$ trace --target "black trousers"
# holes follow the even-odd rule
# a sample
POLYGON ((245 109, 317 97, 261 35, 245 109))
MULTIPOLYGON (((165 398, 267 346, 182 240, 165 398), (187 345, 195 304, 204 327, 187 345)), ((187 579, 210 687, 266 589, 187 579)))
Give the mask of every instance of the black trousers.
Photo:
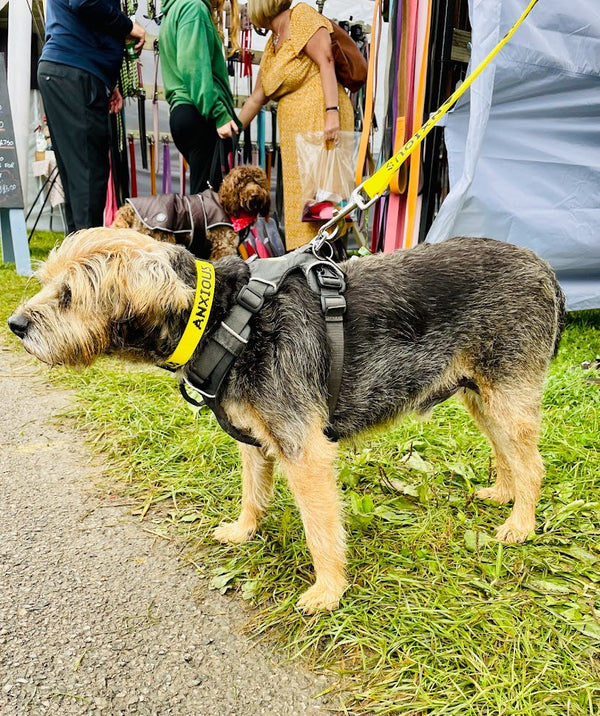
POLYGON ((214 191, 218 191, 222 178, 221 165, 215 153, 220 141, 214 121, 203 117, 193 105, 178 105, 171 110, 169 119, 171 134, 175 145, 186 160, 190 169, 190 194, 200 193, 210 186, 214 191))
POLYGON ((108 106, 109 92, 103 81, 88 72, 69 66, 41 60, 38 66, 38 83, 44 106, 53 148, 65 195, 68 232, 103 225, 103 214, 106 201, 109 172, 109 150, 110 142, 108 106))

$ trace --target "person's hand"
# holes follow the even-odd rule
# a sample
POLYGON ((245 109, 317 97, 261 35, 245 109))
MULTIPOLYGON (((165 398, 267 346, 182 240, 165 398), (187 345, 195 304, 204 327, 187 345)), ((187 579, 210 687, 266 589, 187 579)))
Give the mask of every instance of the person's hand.
POLYGON ((145 42, 145 29, 134 20, 132 29, 130 33, 126 38, 126 42, 131 40, 135 41, 135 50, 139 57, 145 42))
POLYGON ((238 127, 237 123, 233 120, 229 120, 226 124, 221 126, 217 128, 217 133, 221 139, 229 138, 238 133, 238 127))
POLYGON ((340 125, 339 124, 339 111, 335 110, 326 111, 324 130, 324 138, 326 142, 336 142, 338 138, 340 125))
POLYGON ((123 106, 123 100, 122 96, 117 88, 115 88, 112 93, 109 99, 109 113, 114 114, 120 112, 123 106))

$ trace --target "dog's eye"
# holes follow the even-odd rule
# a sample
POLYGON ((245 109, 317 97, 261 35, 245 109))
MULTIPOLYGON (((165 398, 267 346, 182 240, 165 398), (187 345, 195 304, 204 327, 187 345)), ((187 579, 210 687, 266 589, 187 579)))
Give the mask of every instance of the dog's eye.
POLYGON ((72 296, 70 287, 65 283, 61 288, 59 292, 59 307, 62 311, 67 309, 71 306, 72 296))

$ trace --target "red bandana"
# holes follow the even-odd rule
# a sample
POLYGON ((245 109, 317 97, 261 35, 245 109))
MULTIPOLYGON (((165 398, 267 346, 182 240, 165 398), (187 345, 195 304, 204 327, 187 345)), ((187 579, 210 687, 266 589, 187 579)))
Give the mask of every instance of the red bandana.
POLYGON ((256 218, 256 215, 243 212, 237 217, 231 217, 231 221, 233 226, 234 231, 238 232, 238 233, 255 222, 256 218))

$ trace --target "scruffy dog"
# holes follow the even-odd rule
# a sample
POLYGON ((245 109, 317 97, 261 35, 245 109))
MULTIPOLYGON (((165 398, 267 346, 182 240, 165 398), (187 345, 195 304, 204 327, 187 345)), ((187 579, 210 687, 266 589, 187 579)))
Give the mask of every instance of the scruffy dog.
POLYGON ((158 240, 183 245, 199 258, 214 261, 225 256, 237 253, 241 231, 255 221, 258 215, 266 216, 270 210, 271 199, 269 182, 263 170, 256 166, 233 167, 224 178, 218 193, 208 189, 198 194, 188 195, 170 194, 129 198, 116 214, 111 228, 133 228, 158 240))
MULTIPOLYGON (((317 578, 298 603, 306 611, 335 608, 346 586, 344 533, 334 465, 338 445, 324 434, 332 428, 342 439, 391 421, 407 411, 424 412, 456 393, 489 440, 496 456, 497 476, 494 486, 479 490, 476 496, 500 503, 515 502, 511 514, 497 532, 498 539, 509 543, 522 542, 535 527, 535 509, 544 469, 537 445, 540 422, 540 403, 546 370, 557 348, 564 317, 564 297, 550 267, 529 250, 493 240, 458 238, 434 245, 356 259, 340 264, 347 278, 343 374, 336 409, 329 417, 327 387, 330 353, 318 295, 310 289, 302 272, 291 273, 252 319, 247 344, 225 380, 218 397, 231 424, 257 439, 260 448, 242 444, 242 506, 239 518, 216 529, 215 538, 227 543, 242 543, 252 538, 269 503, 275 460, 281 464, 300 511, 317 578)), ((29 352, 47 364, 86 365, 105 352, 160 365, 173 353, 186 326, 195 297, 196 273, 194 257, 182 247, 155 241, 132 230, 90 229, 67 237, 38 270, 42 290, 13 313, 8 324, 29 352)), ((194 356, 228 313, 249 278, 250 266, 233 255, 215 263, 215 291, 206 329, 194 356)), ((194 357, 179 371, 183 378, 194 363, 194 357)))

